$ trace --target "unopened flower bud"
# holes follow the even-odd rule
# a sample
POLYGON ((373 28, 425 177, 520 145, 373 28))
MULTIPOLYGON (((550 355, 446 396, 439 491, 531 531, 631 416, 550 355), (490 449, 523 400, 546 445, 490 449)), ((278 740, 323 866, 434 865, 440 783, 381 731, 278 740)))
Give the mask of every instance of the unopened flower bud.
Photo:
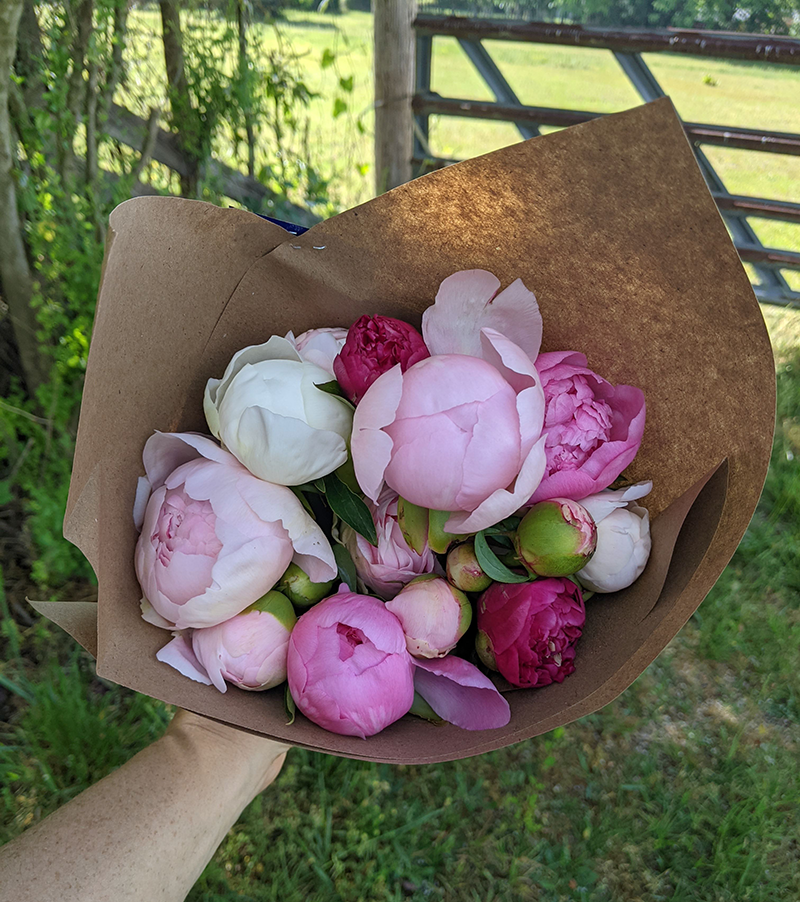
POLYGON ((408 650, 413 656, 427 658, 442 657, 452 650, 471 624, 472 610, 469 599, 460 591, 449 584, 445 579, 432 575, 423 575, 413 580, 385 605, 402 624, 408 650))
POLYGON ((488 588, 492 581, 482 569, 477 559, 474 548, 474 543, 470 541, 458 545, 449 552, 446 562, 446 570, 448 581, 457 588, 465 592, 481 592, 488 588))
POLYGON ((594 553, 597 539, 597 530, 594 520, 585 508, 573 500, 562 498, 556 498, 537 503, 527 513, 519 524, 515 540, 515 548, 522 564, 534 575, 545 577, 561 577, 571 575, 585 566, 594 553))
POLYGON ((290 563, 276 588, 290 599, 296 605, 302 607, 310 607, 331 594, 335 580, 319 583, 312 582, 308 575, 296 564, 290 563))
POLYGON ((481 662, 489 669, 494 671, 498 670, 492 643, 488 634, 482 630, 478 630, 475 641, 475 645, 476 651, 481 662))

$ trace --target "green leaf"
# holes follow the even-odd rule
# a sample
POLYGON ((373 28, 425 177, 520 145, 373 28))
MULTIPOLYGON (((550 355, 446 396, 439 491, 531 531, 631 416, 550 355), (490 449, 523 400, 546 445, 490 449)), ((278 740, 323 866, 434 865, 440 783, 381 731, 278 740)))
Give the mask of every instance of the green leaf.
POLYGON ((288 681, 285 685, 284 704, 287 717, 287 725, 293 724, 296 716, 296 705, 289 688, 288 681))
POLYGON ((347 548, 340 544, 334 542, 333 547, 333 551, 337 566, 340 579, 345 583, 352 592, 358 592, 356 567, 347 548))
POLYGON ((322 54, 321 63, 322 70, 328 68, 334 64, 336 57, 333 51, 329 48, 325 48, 322 54))
POLYGON ((337 97, 334 102, 332 114, 333 118, 337 118, 343 113, 347 111, 348 107, 347 103, 341 98, 337 97))
POLYGON ((369 509, 363 500, 346 486, 333 472, 325 477, 324 481, 326 498, 333 512, 343 521, 374 546, 377 545, 377 535, 375 525, 369 509))
POLYGON ((345 396, 337 380, 333 380, 323 383, 315 383, 315 387, 324 392, 332 394, 344 398, 345 396))
POLYGON ((354 81, 354 77, 352 74, 346 78, 340 77, 339 81, 339 85, 342 90, 349 93, 353 92, 354 81))
POLYGON ((528 582, 530 578, 516 574, 503 564, 490 549, 482 530, 476 534, 474 546, 478 562, 485 573, 496 582, 511 584, 528 582))
MULTIPOLYGON (((300 486, 292 486, 290 489, 300 501, 307 513, 313 516, 313 510, 308 500, 303 493, 304 489, 300 486)), ((312 486, 309 490, 313 493, 318 494, 312 486)))

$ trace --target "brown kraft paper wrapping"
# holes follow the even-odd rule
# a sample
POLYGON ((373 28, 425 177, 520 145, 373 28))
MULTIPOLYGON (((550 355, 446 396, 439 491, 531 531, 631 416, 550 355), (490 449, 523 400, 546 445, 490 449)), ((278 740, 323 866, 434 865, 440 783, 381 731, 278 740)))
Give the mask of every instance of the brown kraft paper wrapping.
POLYGON ((65 532, 88 556, 100 581, 95 629, 94 606, 75 602, 35 606, 97 655, 97 672, 105 678, 221 721, 307 748, 363 759, 403 763, 437 762, 482 753, 550 730, 608 704, 646 668, 689 618, 729 561, 754 511, 767 470, 774 422, 774 369, 769 341, 753 292, 668 99, 531 140, 426 176, 295 236, 248 213, 175 198, 139 198, 113 211, 85 387, 65 532), (654 551, 643 577, 627 590, 587 601, 587 625, 577 648, 576 671, 561 684, 509 693, 512 721, 503 729, 475 733, 407 717, 367 740, 327 733, 301 716, 287 726, 282 689, 253 694, 230 687, 226 694, 190 681, 154 658, 170 635, 142 621, 132 555, 136 539, 131 510, 145 442, 153 430, 206 432, 201 395, 207 378, 221 375, 234 351, 277 334, 323 326, 349 325, 364 313, 382 313, 418 323, 443 278, 460 269, 491 270, 506 285, 518 277, 536 294, 544 319, 543 350, 575 349, 586 354, 590 367, 612 382, 638 385, 645 393, 648 411, 642 448, 627 474, 634 480, 653 479, 653 493, 644 501, 652 516, 654 551))

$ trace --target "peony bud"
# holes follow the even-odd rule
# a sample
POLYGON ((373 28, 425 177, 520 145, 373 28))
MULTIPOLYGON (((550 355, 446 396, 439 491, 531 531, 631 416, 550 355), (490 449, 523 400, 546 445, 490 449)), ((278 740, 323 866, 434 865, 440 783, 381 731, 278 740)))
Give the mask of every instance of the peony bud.
POLYGON ((403 372, 417 362, 430 356, 422 337, 415 328, 403 321, 380 315, 372 317, 365 315, 350 327, 345 343, 333 363, 333 371, 344 392, 356 405, 370 386, 379 376, 400 363, 403 372))
POLYGON ((302 607, 309 607, 331 594, 335 580, 319 583, 313 582, 305 572, 297 564, 291 563, 281 578, 276 588, 290 599, 295 605, 302 607))
POLYGON ((606 593, 618 591, 632 584, 644 571, 651 549, 651 542, 648 511, 634 502, 648 493, 653 485, 647 481, 616 491, 604 491, 583 500, 597 523, 597 547, 594 555, 588 564, 576 574, 577 579, 589 590, 606 593))
POLYGON ((287 676, 287 657, 289 638, 296 621, 296 616, 289 600, 278 591, 270 591, 241 613, 222 623, 211 627, 178 632, 173 640, 160 650, 156 656, 159 661, 168 664, 193 680, 206 684, 212 684, 221 692, 226 692, 226 682, 245 690, 257 691, 271 688, 285 681, 287 676))
POLYGON ((535 576, 558 577, 571 575, 586 565, 596 548, 597 534, 595 523, 584 507, 571 499, 556 498, 535 504, 527 513, 519 524, 515 538, 515 547, 521 563, 535 576))
POLYGON ((414 695, 414 663, 407 650, 401 624, 378 599, 351 593, 341 586, 339 592, 311 608, 300 617, 289 641, 288 666, 289 689, 299 710, 314 723, 332 732, 364 738, 375 734, 407 713, 411 707, 414 695))
POLYGON ((398 619, 403 626, 408 650, 415 657, 432 658, 443 657, 456 645, 471 623, 472 611, 469 599, 445 580, 434 575, 423 575, 411 581, 386 606, 398 619))
POLYGON ((470 541, 456 546, 449 552, 446 562, 446 570, 448 581, 457 588, 465 592, 482 592, 490 586, 492 581, 481 568, 475 555, 474 542, 470 541))

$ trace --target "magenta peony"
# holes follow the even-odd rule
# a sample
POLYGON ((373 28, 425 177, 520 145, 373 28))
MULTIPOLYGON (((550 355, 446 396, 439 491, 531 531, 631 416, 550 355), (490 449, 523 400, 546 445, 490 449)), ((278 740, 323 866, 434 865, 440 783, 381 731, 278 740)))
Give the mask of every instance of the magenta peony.
POLYGON ((585 620, 585 610, 581 590, 576 584, 565 578, 546 578, 522 584, 494 584, 480 596, 477 608, 477 621, 479 633, 479 647, 488 652, 489 661, 512 684, 519 687, 538 687, 561 681, 574 671, 575 644, 580 636, 585 620))
POLYGON ((333 578, 338 571, 328 539, 290 489, 265 482, 252 475, 231 455, 209 439, 200 435, 156 433, 146 443, 143 456, 147 476, 140 479, 133 516, 141 530, 135 553, 135 569, 144 594, 143 613, 145 619, 163 628, 210 627, 233 617, 271 590, 293 559, 317 582, 333 578))
POLYGON ((339 354, 333 362, 333 371, 340 386, 353 403, 358 404, 366 391, 379 376, 399 364, 403 372, 417 362, 430 356, 420 333, 413 327, 403 321, 380 315, 372 317, 365 315, 355 322, 348 332, 346 340, 339 354))
POLYGON ((645 400, 641 389, 626 385, 614 386, 587 368, 586 356, 577 352, 565 351, 540 354, 536 361, 536 367, 541 377, 546 403, 545 423, 547 467, 543 479, 531 499, 532 503, 558 496, 578 500, 608 487, 634 459, 641 443, 645 422, 645 400))
POLYGON ((401 624, 379 599, 352 593, 341 587, 339 593, 324 600, 310 609, 299 618, 290 638, 287 666, 289 688, 299 710, 314 723, 332 732, 364 738, 376 734, 408 712, 413 702, 413 660, 406 650, 406 642, 401 624))

